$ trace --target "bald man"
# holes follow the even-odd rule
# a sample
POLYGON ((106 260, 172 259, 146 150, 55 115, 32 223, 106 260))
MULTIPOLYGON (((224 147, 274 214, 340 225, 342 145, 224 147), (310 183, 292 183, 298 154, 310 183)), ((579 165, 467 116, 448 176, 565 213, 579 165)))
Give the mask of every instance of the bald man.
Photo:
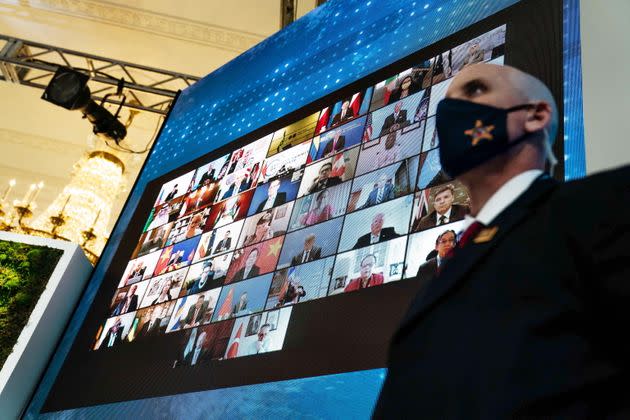
POLYGON ((374 417, 443 419, 582 418, 630 418, 628 355, 630 349, 625 338, 630 314, 630 166, 563 184, 544 174, 546 163, 555 164, 551 147, 556 136, 559 116, 552 95, 542 82, 514 68, 475 63, 457 74, 437 110, 437 127, 440 140, 440 157, 443 169, 470 189, 471 211, 452 258, 442 266, 438 274, 415 298, 391 342, 387 376, 375 412, 374 417))

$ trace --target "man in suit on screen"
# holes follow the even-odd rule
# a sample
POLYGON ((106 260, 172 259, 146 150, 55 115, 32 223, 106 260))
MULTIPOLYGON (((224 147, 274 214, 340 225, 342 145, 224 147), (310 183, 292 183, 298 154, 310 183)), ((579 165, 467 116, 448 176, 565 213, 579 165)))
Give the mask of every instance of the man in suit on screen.
POLYGON ((257 213, 283 204, 286 202, 286 192, 278 192, 282 182, 278 179, 273 179, 269 184, 267 195, 267 198, 259 204, 256 211, 257 213))
POLYGON ((360 263, 360 273, 358 277, 350 281, 344 288, 344 292, 354 291, 383 284, 384 278, 382 273, 374 273, 373 269, 376 263, 376 257, 372 254, 368 254, 363 257, 360 263))
POLYGON ((373 218, 370 227, 370 232, 358 238, 353 248, 356 249, 396 238, 400 236, 393 227, 383 227, 385 218, 384 213, 377 213, 373 218))
POLYGON ((291 264, 292 266, 307 262, 313 261, 320 258, 321 254, 321 248, 314 246, 316 238, 316 235, 311 233, 312 234, 307 235, 304 242, 303 250, 298 254, 292 257, 291 264))
POLYGON ((416 275, 417 278, 421 280, 423 284, 425 284, 433 279, 437 275, 439 270, 449 257, 456 244, 456 232, 452 230, 446 230, 437 237, 435 247, 436 255, 420 265, 416 275))
POLYGON ((365 208, 374 205, 390 200, 394 198, 394 188, 387 175, 388 174, 381 174, 377 182, 364 203, 361 208, 365 208))
POLYGON ((407 117, 407 110, 402 110, 402 101, 400 101, 395 104, 393 113, 386 117, 383 124, 379 135, 382 136, 388 134, 393 126, 397 124, 397 129, 409 125, 410 122, 407 117))
POLYGON ((551 149, 557 130, 559 117, 553 96, 541 81, 512 67, 476 63, 457 73, 436 111, 442 168, 468 188, 472 207, 454 253, 431 283, 415 297, 391 341, 387 376, 374 413, 375 418, 410 417, 461 419, 554 418, 630 418, 628 354, 630 350, 623 336, 629 322, 630 280, 630 166, 620 168, 564 184, 544 174, 546 162, 556 163, 551 149))
POLYGON ((341 130, 336 130, 333 135, 331 139, 327 142, 325 146, 321 157, 328 157, 344 149, 345 143, 345 136, 341 135, 341 130))
POLYGON ((453 204, 454 198, 454 186, 450 183, 437 188, 433 202, 434 210, 423 217, 414 221, 413 228, 414 231, 423 230, 464 219, 469 210, 468 206, 456 204, 453 204))

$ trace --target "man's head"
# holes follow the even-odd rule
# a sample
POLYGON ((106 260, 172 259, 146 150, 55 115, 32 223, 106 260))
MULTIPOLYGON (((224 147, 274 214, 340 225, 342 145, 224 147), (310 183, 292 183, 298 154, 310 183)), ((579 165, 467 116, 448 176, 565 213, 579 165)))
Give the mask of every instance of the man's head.
POLYGON ((454 230, 447 230, 439 235, 436 240, 436 244, 435 249, 437 252, 439 257, 443 258, 447 257, 451 250, 455 248, 456 244, 456 234, 454 230))
POLYGON ((349 99, 345 99, 342 103, 342 110, 345 111, 349 108, 350 104, 350 100, 349 99))
POLYGON ((202 294, 200 294, 197 299, 195 303, 195 306, 198 310, 203 305, 204 301, 204 295, 202 294))
POLYGON ((333 134, 333 137, 336 142, 340 137, 342 132, 341 130, 335 130, 333 134))
POLYGON ((372 254, 366 254, 368 255, 364 256, 360 263, 360 274, 361 278, 367 279, 371 276, 373 268, 376 262, 376 257, 372 254))
POLYGON ((445 214, 451 207, 453 203, 454 199, 454 187, 451 183, 438 188, 434 198, 434 207, 437 213, 441 215, 445 214))
POLYGON ((402 108, 403 103, 401 102, 403 101, 400 101, 395 104, 394 111, 396 114, 400 112, 402 108))
POLYGON ((128 292, 128 295, 126 295, 130 297, 134 295, 137 289, 137 284, 136 286, 135 284, 131 286, 128 292))
POLYGON ((306 236, 304 242, 304 250, 306 251, 310 251, 315 243, 316 235, 312 233, 306 236))
POLYGON ((319 181, 328 179, 329 175, 332 170, 332 165, 330 162, 326 162, 320 167, 319 171, 319 175, 318 179, 321 180, 319 181))
MULTIPOLYGON (((506 130, 510 142, 526 137, 525 141, 506 152, 464 173, 461 179, 467 184, 474 181, 476 177, 484 176, 490 168, 495 172, 505 172, 505 168, 511 168, 518 173, 528 169, 544 168, 545 157, 553 161, 550 149, 556 135, 558 124, 557 106, 550 91, 540 80, 513 67, 479 63, 464 68, 453 80, 446 93, 446 98, 462 100, 503 109, 507 109, 525 104, 531 104, 530 107, 508 113, 506 130), (483 166, 482 172, 474 171, 483 166)), ((441 136, 442 142, 449 141, 441 136)))
POLYGON ((229 238, 229 237, 231 233, 230 229, 229 231, 228 229, 225 233, 224 238, 225 239, 229 238))
POLYGON ((272 197, 276 195, 280 187, 281 183, 279 179, 275 179, 270 182, 268 190, 268 197, 272 197))
POLYGON ((376 235, 380 235, 384 222, 384 217, 385 217, 384 213, 377 213, 373 218, 371 224, 371 233, 376 236, 376 235))
POLYGON ((197 349, 200 349, 204 347, 207 339, 207 335, 205 331, 200 333, 197 339, 196 346, 197 349))
POLYGON ((267 336, 269 332, 271 326, 267 322, 260 327, 260 328, 257 335, 258 337, 258 341, 263 341, 267 336))

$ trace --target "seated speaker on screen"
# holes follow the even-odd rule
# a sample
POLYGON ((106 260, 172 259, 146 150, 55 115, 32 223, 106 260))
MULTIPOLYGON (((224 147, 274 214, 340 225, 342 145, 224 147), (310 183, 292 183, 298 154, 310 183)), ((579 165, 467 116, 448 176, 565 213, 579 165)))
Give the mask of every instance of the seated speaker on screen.
POLYGON ((298 198, 342 183, 351 179, 354 175, 357 160, 359 151, 359 147, 354 147, 350 149, 307 166, 304 171, 304 175, 299 189, 298 198))
POLYGON ((355 93, 338 101, 334 105, 324 108, 321 112, 315 130, 315 134, 320 134, 326 131, 340 126, 355 118, 362 116, 367 113, 373 88, 371 86, 363 90, 355 93))
POLYGON ((154 270, 163 251, 157 251, 137 258, 133 260, 129 261, 119 283, 118 288, 119 288, 151 278, 153 275, 154 270))
POLYGON ((295 231, 286 235, 278 263, 278 268, 284 268, 290 266, 312 261, 321 258, 334 254, 337 249, 343 218, 336 218, 329 221, 295 231))
POLYGON ((349 249, 356 249, 387 241, 407 234, 413 202, 413 196, 408 195, 403 197, 364 209, 347 215, 344 224, 339 245, 339 251, 342 252, 349 249))
POLYGON ((166 183, 162 186, 154 205, 156 207, 169 202, 188 193, 191 190, 193 177, 196 171, 191 171, 183 175, 166 183))
POLYGON ((193 366, 201 365, 210 361, 223 358, 226 351, 228 342, 234 325, 234 320, 199 327, 187 330, 183 337, 180 352, 172 367, 193 366))
POLYGON ((126 339, 135 318, 135 311, 122 315, 113 317, 108 319, 99 331, 93 348, 94 350, 105 349, 110 349, 119 345, 126 339))
POLYGON ((214 202, 219 188, 217 182, 211 183, 209 181, 205 181, 205 183, 199 188, 189 193, 185 198, 179 214, 180 217, 196 212, 209 206, 214 202))
POLYGON ((141 300, 148 286, 149 280, 148 280, 118 289, 114 297, 110 306, 111 311, 110 316, 115 316, 124 314, 128 312, 132 312, 138 309, 141 300))
POLYGON ((338 255, 335 264, 329 288, 329 294, 336 294, 364 289, 379 286, 385 283, 402 279, 404 271, 404 255, 407 237, 400 237, 390 241, 379 243, 338 255))
POLYGON ((343 183, 303 197, 296 201, 289 226, 289 231, 319 223, 335 218, 344 214, 346 205, 350 191, 351 182, 345 182, 343 183))
POLYGON ((272 278, 272 273, 224 286, 218 299, 217 309, 214 315, 213 321, 218 321, 262 311, 264 309, 268 293, 272 278))
POLYGON ((149 284, 140 305, 141 308, 174 300, 178 297, 180 290, 183 285, 185 277, 188 269, 184 268, 182 269, 157 276, 149 280, 149 284))
POLYGON ((143 340, 144 339, 158 337, 165 333, 170 317, 175 305, 175 300, 158 305, 139 310, 136 313, 136 317, 132 325, 127 341, 143 340))
POLYGON ((309 153, 311 141, 308 140, 285 151, 267 158, 263 161, 258 179, 258 183, 262 184, 268 182, 274 178, 278 178, 300 169, 305 165, 309 153))
POLYGON ((151 230, 173 221, 174 221, 178 218, 184 202, 185 196, 181 196, 167 203, 165 203, 151 210, 143 231, 151 230))
POLYGON ((248 213, 248 216, 282 205, 290 201, 294 200, 297 195, 300 184, 302 174, 302 170, 298 170, 284 175, 278 178, 274 178, 267 183, 260 185, 255 190, 248 213))
POLYGON ((231 264, 226 277, 225 283, 237 282, 246 278, 253 277, 273 271, 277 264, 284 237, 281 236, 235 251, 231 264))
POLYGON ((411 230, 414 232, 431 228, 462 220, 470 211, 470 200, 467 189, 460 182, 454 181, 453 182, 426 189, 416 193, 412 220, 412 226, 411 230))
POLYGON ((265 240, 284 235, 286 232, 294 202, 290 202, 256 214, 246 219, 240 236, 238 242, 237 247, 249 246, 261 242, 265 240))
POLYGON ((361 117, 329 131, 314 138, 311 144, 309 153, 307 163, 311 163, 320 159, 329 157, 346 149, 348 149, 360 143, 363 136, 363 132, 366 120, 366 117, 361 117))
POLYGON ((418 106, 422 100, 424 95, 420 92, 391 103, 379 109, 375 110, 369 115, 364 135, 364 140, 373 140, 376 138, 381 137, 399 129, 403 129, 412 123, 418 106))
POLYGON ((364 141, 361 146, 361 152, 357 164, 356 177, 371 171, 388 166, 399 161, 413 156, 418 154, 420 150, 424 131, 424 120, 417 127, 405 132, 399 130, 373 140, 364 141))
POLYGON ((228 154, 209 163, 203 165, 197 169, 193 178, 192 184, 194 189, 199 188, 207 182, 214 183, 220 181, 227 171, 227 166, 221 175, 221 168, 229 162, 230 155, 228 154))
POLYGON ((142 234, 138 243, 132 254, 131 259, 133 259, 156 251, 166 246, 166 242, 173 226, 173 222, 171 222, 154 229, 147 231, 142 234))
POLYGON ((414 234, 409 236, 406 261, 407 261, 407 269, 405 273, 405 278, 410 278, 417 277, 421 282, 421 287, 423 287, 435 276, 442 265, 449 257, 457 244, 457 237, 456 232, 461 232, 464 221, 459 221, 444 226, 440 226, 414 234))
POLYGON ((209 208, 207 208, 198 212, 181 217, 171 224, 171 228, 165 244, 165 246, 171 245, 189 238, 202 234, 209 214, 209 208))
POLYGON ((192 263, 194 263, 222 253, 231 251, 235 248, 236 242, 242 228, 244 220, 240 220, 231 224, 223 226, 205 233, 201 237, 192 263))
POLYGON ((430 62, 428 60, 422 63, 380 82, 375 85, 374 93, 371 100, 370 110, 373 111, 417 93, 430 86, 430 62))
POLYGON ((210 208, 210 212, 208 216, 206 224, 203 228, 206 232, 229 224, 242 219, 246 217, 249 206, 255 191, 254 188, 246 191, 214 205, 210 208))
POLYGON ((168 333, 177 331, 183 328, 189 328, 209 323, 211 320, 215 310, 217 301, 221 288, 215 288, 203 293, 185 296, 177 300, 170 320, 166 332, 168 333))
POLYGON ((315 131, 318 121, 319 111, 311 115, 289 125, 273 133, 272 138, 267 157, 269 157, 289 149, 310 140, 315 135, 315 131))
POLYGON ((212 259, 208 259, 200 263, 192 265, 188 271, 184 284, 180 292, 179 296, 195 294, 203 292, 221 285, 221 282, 214 279, 215 273, 212 259))
POLYGON ((379 204, 410 193, 415 190, 415 182, 418 171, 418 156, 412 158, 400 161, 381 169, 356 178, 353 183, 352 190, 348 206, 348 212, 350 212, 379 204))
POLYGON ((194 254, 200 239, 200 236, 194 237, 164 248, 155 267, 154 275, 159 275, 168 272, 174 271, 187 266, 190 265, 194 257, 194 254))
POLYGON ((334 262, 334 256, 316 260, 289 267, 275 272, 273 278, 266 305, 266 309, 271 309, 295 304, 319 298, 326 296, 334 262))
POLYGON ((235 322, 230 337, 224 359, 228 359, 245 356, 251 356, 274 351, 278 351, 282 349, 291 314, 292 307, 287 307, 238 318, 235 322))

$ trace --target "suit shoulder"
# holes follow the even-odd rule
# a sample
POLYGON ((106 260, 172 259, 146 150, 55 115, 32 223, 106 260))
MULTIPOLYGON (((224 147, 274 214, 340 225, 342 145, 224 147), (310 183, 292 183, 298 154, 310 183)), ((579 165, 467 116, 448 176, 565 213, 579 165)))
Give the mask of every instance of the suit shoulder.
POLYGON ((611 200, 622 199, 624 195, 627 196, 630 191, 630 165, 598 173, 576 180, 570 181, 560 185, 553 194, 551 203, 557 206, 575 205, 579 203, 583 205, 589 202, 593 203, 594 200, 611 200))

